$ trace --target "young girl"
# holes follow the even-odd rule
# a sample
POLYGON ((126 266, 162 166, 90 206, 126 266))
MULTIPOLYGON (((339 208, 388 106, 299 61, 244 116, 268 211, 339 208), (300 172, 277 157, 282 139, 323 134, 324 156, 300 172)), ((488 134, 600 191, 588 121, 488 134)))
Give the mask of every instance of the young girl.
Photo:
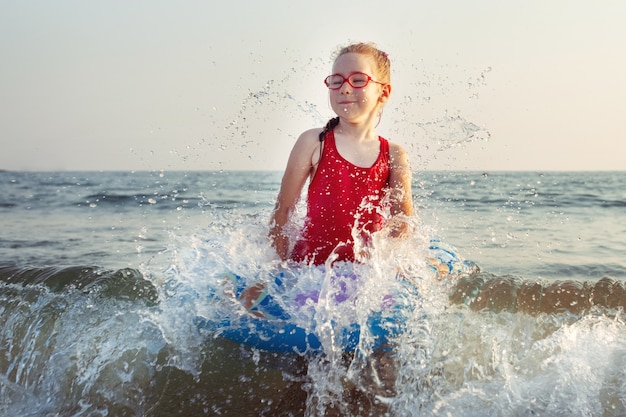
POLYGON ((358 230, 357 239, 366 246, 371 234, 389 226, 391 236, 399 236, 407 230, 399 215, 410 216, 413 211, 411 191, 411 172, 406 153, 400 145, 389 142, 377 134, 375 129, 381 117, 384 104, 388 101, 392 90, 390 82, 390 62, 386 53, 379 50, 371 44, 357 43, 341 49, 334 62, 332 73, 324 81, 329 90, 330 104, 337 117, 330 120, 325 127, 308 130, 300 136, 292 149, 282 181, 271 223, 270 236, 272 243, 281 259, 318 265, 330 260, 351 261, 362 260, 364 252, 355 253, 353 230, 358 230), (309 182, 307 205, 307 214, 303 231, 296 242, 291 242, 286 230, 307 178, 309 182), (387 209, 393 220, 385 222, 383 214, 387 209))

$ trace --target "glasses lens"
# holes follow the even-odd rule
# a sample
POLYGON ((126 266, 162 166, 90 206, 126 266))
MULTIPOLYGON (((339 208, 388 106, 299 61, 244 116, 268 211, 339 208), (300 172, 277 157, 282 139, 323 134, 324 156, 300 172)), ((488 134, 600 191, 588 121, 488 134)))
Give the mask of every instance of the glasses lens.
POLYGON ((344 79, 341 75, 337 74, 333 74, 333 75, 328 76, 325 81, 326 85, 331 89, 339 89, 342 85, 344 81, 344 79))
POLYGON ((368 84, 369 80, 369 76, 363 73, 353 73, 355 74, 351 74, 348 80, 351 85, 355 88, 360 88, 364 87, 368 84))

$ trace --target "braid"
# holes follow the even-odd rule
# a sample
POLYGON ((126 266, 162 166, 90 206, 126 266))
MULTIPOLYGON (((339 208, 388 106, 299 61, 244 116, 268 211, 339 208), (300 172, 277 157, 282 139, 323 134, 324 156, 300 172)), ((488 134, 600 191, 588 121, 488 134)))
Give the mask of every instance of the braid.
POLYGON ((339 117, 334 117, 336 118, 331 118, 327 123, 319 135, 319 141, 321 142, 325 139, 326 135, 336 127, 339 123, 340 119, 339 117))

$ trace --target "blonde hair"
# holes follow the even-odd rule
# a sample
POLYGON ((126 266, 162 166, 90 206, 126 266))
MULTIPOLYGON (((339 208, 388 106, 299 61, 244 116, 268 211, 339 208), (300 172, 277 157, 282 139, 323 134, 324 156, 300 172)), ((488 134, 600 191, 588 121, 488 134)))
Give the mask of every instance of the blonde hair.
POLYGON ((378 49, 374 43, 365 43, 361 42, 359 43, 351 44, 347 46, 340 48, 336 54, 334 60, 336 61, 339 57, 348 53, 356 53, 370 56, 374 60, 376 67, 376 76, 380 82, 386 83, 390 83, 390 61, 387 53, 378 49))

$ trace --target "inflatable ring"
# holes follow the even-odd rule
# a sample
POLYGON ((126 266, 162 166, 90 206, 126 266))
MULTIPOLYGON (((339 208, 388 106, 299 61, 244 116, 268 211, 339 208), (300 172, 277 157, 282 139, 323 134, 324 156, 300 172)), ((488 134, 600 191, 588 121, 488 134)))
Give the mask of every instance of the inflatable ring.
MULTIPOLYGON (((294 352, 300 354, 320 352, 324 350, 321 336, 313 316, 306 326, 295 323, 285 307, 278 302, 266 287, 262 287, 247 309, 249 314, 230 312, 228 316, 217 323, 198 317, 196 322, 200 328, 210 329, 217 335, 241 344, 264 350, 283 353, 294 352)), ((381 310, 372 312, 365 323, 367 330, 373 341, 372 347, 378 349, 388 349, 393 338, 402 332, 409 306, 395 302, 391 294, 384 298, 385 304, 381 310)), ((459 256, 455 248, 436 239, 431 239, 427 257, 431 268, 439 278, 476 273, 479 269, 476 264, 459 256)), ((340 346, 344 352, 351 352, 358 348, 361 337, 361 325, 353 323, 347 326, 340 326, 335 323, 330 323, 334 336, 333 343, 340 346)), ((248 287, 245 279, 231 272, 227 272, 221 277, 230 289, 217 299, 229 296, 235 300, 240 300, 248 287)), ((296 296, 291 302, 302 306, 308 299, 317 304, 320 291, 313 290, 296 296)), ((283 284, 284 275, 280 274, 269 281, 279 292, 283 284)), ((347 299, 344 287, 335 297, 335 301, 341 302, 347 299)), ((415 287, 403 280, 403 289, 415 292, 415 287)))

